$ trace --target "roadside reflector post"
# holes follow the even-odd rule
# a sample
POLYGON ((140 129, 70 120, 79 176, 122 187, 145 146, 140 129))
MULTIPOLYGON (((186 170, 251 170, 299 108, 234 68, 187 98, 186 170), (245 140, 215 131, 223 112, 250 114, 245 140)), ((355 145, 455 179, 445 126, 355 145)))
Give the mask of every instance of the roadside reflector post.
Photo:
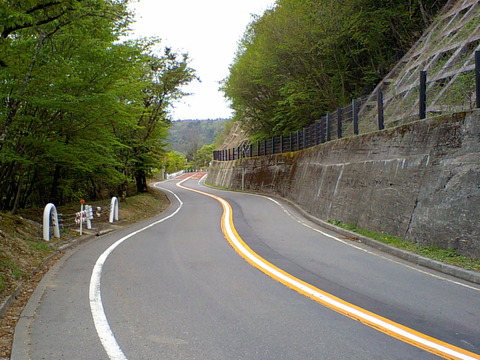
POLYGON ((118 198, 116 197, 112 197, 111 201, 110 210, 109 222, 112 223, 119 220, 119 209, 118 198))
POLYGON ((54 231, 54 235, 56 238, 60 238, 60 231, 59 227, 58 214, 55 205, 49 202, 45 207, 43 215, 43 239, 46 241, 50 241, 50 225, 52 224, 54 231))

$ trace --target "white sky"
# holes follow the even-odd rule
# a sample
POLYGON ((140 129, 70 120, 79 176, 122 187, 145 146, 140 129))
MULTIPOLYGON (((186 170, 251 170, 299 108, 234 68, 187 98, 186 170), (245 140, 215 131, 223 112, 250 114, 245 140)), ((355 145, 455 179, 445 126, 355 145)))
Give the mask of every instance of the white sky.
POLYGON ((220 81, 228 76, 228 68, 234 58, 238 43, 252 19, 251 15, 256 14, 260 15, 274 4, 275 0, 141 0, 133 2, 132 6, 136 14, 136 23, 132 25, 133 37, 157 36, 161 38, 163 46, 167 46, 180 53, 187 52, 191 60, 190 66, 196 70, 201 82, 196 81, 183 89, 187 92, 194 94, 185 97, 174 105, 171 112, 173 120, 188 119, 206 119, 229 118, 232 112, 222 92, 218 90, 220 81))

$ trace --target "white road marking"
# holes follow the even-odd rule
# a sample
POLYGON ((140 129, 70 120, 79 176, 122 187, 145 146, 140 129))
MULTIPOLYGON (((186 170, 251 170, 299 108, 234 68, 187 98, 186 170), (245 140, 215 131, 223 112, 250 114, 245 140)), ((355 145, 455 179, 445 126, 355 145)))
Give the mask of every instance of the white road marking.
POLYGON ((104 309, 101 297, 101 279, 103 266, 109 255, 123 242, 139 233, 173 217, 179 212, 183 205, 183 203, 177 195, 171 191, 163 188, 161 189, 170 193, 176 198, 179 203, 178 207, 172 214, 138 230, 133 232, 117 241, 108 248, 97 260, 93 269, 89 289, 89 298, 91 311, 97 333, 100 340, 110 360, 127 360, 117 341, 116 340, 108 322, 104 309))
MULTIPOLYGON (((408 264, 404 262, 401 262, 373 251, 366 249, 355 244, 350 241, 346 241, 325 232, 308 224, 301 219, 298 218, 291 213, 278 201, 270 197, 264 195, 254 194, 242 192, 241 194, 264 198, 271 201, 277 205, 290 217, 302 225, 312 230, 341 243, 372 255, 415 271, 434 278, 444 281, 479 292, 480 292, 480 288, 476 287, 433 273, 408 264)), ((203 177, 198 183, 205 186, 203 177)), ((224 190, 220 190, 222 191, 239 194, 239 192, 224 190)))
MULTIPOLYGON (((398 325, 369 312, 354 306, 319 290, 312 286, 303 282, 292 276, 281 271, 260 257, 245 245, 233 227, 233 216, 231 208, 227 201, 217 196, 196 190, 189 189, 217 199, 221 203, 225 213, 222 225, 230 241, 241 254, 260 269, 293 288, 335 308, 343 313, 347 313, 356 318, 370 324, 375 328, 382 328, 384 332, 390 332, 410 342, 416 343, 420 347, 425 347, 452 357, 456 359, 480 359, 474 354, 465 354, 435 341, 417 335, 424 335, 398 325)), ((176 215, 184 204, 177 195, 169 190, 163 189, 174 195, 180 203, 179 207, 170 215, 120 239, 108 248, 97 260, 92 272, 89 291, 90 304, 92 315, 99 338, 110 360, 127 360, 116 339, 107 320, 101 298, 101 290, 100 285, 103 266, 108 257, 121 243, 143 231, 152 227, 176 215)), ((176 185, 179 185, 189 179, 185 179, 176 185)), ((333 237, 330 235, 325 233, 326 236, 333 237)))
MULTIPOLYGON (((396 323, 366 310, 344 301, 309 284, 304 282, 274 266, 257 254, 246 245, 237 232, 233 223, 233 212, 229 203, 224 199, 215 195, 197 190, 181 186, 181 187, 213 198, 220 202, 224 211, 224 216, 222 216, 222 227, 228 240, 236 250, 239 253, 253 265, 265 273, 291 288, 314 299, 343 314, 363 322, 376 329, 427 351, 448 359, 460 359, 467 360, 480 359, 478 355, 456 347, 396 323)), ((330 235, 325 233, 326 236, 333 237, 330 235)), ((269 199, 279 204, 275 200, 269 199)), ((282 207, 285 212, 286 209, 282 207)))
POLYGON ((371 315, 367 312, 365 312, 335 299, 304 284, 292 276, 286 275, 275 268, 262 259, 252 255, 251 250, 246 249, 236 235, 236 231, 233 230, 229 221, 232 216, 230 207, 226 201, 219 197, 218 199, 224 207, 226 213, 224 219, 224 225, 229 237, 239 251, 252 262, 256 264, 261 269, 295 288, 316 298, 330 305, 335 308, 352 315, 358 319, 362 319, 371 324, 373 324, 397 335, 429 348, 451 356, 457 359, 463 359, 467 360, 478 359, 478 357, 473 357, 454 350, 437 343, 416 335, 397 326, 371 315))
POLYGON ((293 219, 302 225, 310 229, 334 240, 359 250, 402 266, 435 278, 441 280, 449 282, 466 288, 480 292, 480 288, 476 287, 453 280, 421 269, 407 264, 382 255, 380 254, 361 247, 352 243, 352 242, 343 240, 335 236, 329 234, 323 231, 308 224, 302 220, 296 217, 292 214, 281 204, 276 200, 266 196, 258 195, 254 195, 256 196, 263 197, 273 202, 282 208, 285 213, 293 219))

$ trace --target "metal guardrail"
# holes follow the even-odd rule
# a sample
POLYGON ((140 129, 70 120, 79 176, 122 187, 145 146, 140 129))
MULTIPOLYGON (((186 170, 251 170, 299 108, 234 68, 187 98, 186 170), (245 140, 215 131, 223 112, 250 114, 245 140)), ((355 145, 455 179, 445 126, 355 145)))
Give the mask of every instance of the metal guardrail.
MULTIPOLYGON (((253 143, 246 142, 235 148, 214 151, 212 160, 221 161, 229 161, 244 158, 261 156, 301 150, 334 140, 347 137, 384 129, 386 115, 384 109, 384 99, 382 87, 378 87, 376 94, 352 100, 351 104, 328 114, 309 126, 290 134, 274 137, 253 143), (376 114, 372 114, 369 108, 376 108, 376 114)), ((467 110, 474 108, 480 108, 480 51, 475 51, 475 66, 467 72, 471 74, 473 69, 472 83, 469 87, 470 96, 475 95, 475 101, 461 104, 452 109, 452 111, 467 110)), ((429 109, 428 104, 429 89, 437 85, 433 84, 428 87, 426 71, 421 71, 419 76, 418 95, 416 103, 418 104, 418 120, 426 117, 428 113, 439 113, 434 109, 429 109)))

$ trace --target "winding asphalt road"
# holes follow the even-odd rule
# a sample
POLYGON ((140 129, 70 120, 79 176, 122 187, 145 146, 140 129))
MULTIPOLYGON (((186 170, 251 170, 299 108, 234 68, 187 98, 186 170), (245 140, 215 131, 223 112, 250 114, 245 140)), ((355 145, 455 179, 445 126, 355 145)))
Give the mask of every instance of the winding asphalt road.
POLYGON ((29 302, 16 329, 12 360, 38 359, 108 359, 213 360, 246 359, 250 360, 365 359, 480 359, 480 287, 399 260, 320 228, 306 220, 285 204, 265 197, 211 189, 202 185, 197 177, 160 183, 172 202, 168 210, 157 217, 85 243, 69 253, 46 275, 29 302))

